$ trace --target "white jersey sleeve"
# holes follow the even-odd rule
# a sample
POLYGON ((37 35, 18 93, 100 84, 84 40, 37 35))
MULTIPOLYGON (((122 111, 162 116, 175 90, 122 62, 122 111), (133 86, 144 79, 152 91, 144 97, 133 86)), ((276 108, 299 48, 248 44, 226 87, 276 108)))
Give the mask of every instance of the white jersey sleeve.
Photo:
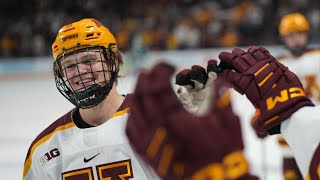
POLYGON ((298 165, 300 170, 304 177, 306 177, 308 173, 310 166, 312 160, 315 156, 316 149, 319 147, 320 137, 320 129, 319 131, 320 123, 320 106, 316 106, 314 107, 304 107, 300 109, 296 112, 287 120, 281 124, 281 132, 285 139, 288 143, 292 149, 298 165))
POLYGON ((299 78, 305 90, 306 95, 316 104, 320 104, 320 54, 320 50, 308 50, 302 55, 297 57, 293 56, 286 56, 278 58, 279 61, 283 64, 288 67, 290 71, 294 72, 299 78))

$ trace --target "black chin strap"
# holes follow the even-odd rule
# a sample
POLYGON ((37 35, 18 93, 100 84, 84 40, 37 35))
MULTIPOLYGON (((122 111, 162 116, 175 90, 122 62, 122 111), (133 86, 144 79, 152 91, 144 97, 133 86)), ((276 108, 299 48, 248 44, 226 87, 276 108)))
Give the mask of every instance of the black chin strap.
POLYGON ((69 96, 71 98, 69 99, 76 107, 84 109, 92 107, 100 103, 107 97, 111 90, 114 82, 114 80, 110 80, 105 86, 101 86, 97 84, 92 85, 91 87, 83 91, 79 92, 71 92, 69 96))

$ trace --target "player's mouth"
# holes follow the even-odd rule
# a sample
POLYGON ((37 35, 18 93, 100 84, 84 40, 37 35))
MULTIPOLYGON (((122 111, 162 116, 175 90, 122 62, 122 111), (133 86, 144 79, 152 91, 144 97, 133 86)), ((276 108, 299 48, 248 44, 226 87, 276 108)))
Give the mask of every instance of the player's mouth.
POLYGON ((92 82, 96 79, 92 78, 87 78, 83 79, 78 79, 80 80, 76 81, 76 84, 81 85, 79 84, 84 84, 90 82, 92 82))
POLYGON ((90 87, 91 85, 95 84, 96 79, 94 78, 84 78, 80 79, 76 81, 75 80, 75 85, 80 86, 86 87, 90 87))

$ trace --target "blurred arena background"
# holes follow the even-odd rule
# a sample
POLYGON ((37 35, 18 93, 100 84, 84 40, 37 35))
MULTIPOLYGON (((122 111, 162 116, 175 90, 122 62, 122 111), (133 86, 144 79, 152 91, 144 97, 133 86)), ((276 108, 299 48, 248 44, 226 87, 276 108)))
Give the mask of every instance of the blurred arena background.
MULTIPOLYGON (((297 10, 307 16, 312 28, 310 42, 314 45, 318 45, 320 34, 320 2, 316 0, 240 0, 156 0, 152 1, 142 0, 124 0, 120 1, 100 0, 82 0, 74 1, 52 0, 31 0, 27 1, 11 0, 1 2, 0 15, 0 106, 1 123, 0 134, 0 169, 1 179, 21 179, 24 160, 31 141, 46 127, 63 114, 73 107, 56 89, 52 73, 51 45, 59 28, 64 24, 87 17, 96 18, 108 27, 116 35, 119 48, 126 55, 121 74, 125 76, 119 82, 119 90, 125 94, 133 91, 137 74, 143 69, 147 69, 159 61, 164 60, 175 65, 180 69, 195 64, 205 65, 208 59, 216 58, 221 51, 229 50, 236 46, 247 47, 253 45, 260 45, 267 46, 275 56, 286 50, 282 47, 278 32, 278 25, 281 16, 297 10)), ((233 92, 234 104, 236 111, 242 119, 246 148, 246 152, 251 164, 251 171, 263 179, 274 180, 282 179, 281 170, 282 163, 279 150, 274 137, 270 137, 265 140, 259 140, 253 132, 249 124, 249 118, 254 114, 254 109, 245 98, 233 92)))

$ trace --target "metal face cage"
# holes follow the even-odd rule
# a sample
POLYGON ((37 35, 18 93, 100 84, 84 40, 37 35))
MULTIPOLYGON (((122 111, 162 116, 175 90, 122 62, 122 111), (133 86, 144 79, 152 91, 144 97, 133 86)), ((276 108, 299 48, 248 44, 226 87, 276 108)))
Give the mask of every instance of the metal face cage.
POLYGON ((115 44, 111 43, 107 49, 101 46, 91 46, 87 45, 74 47, 69 49, 64 49, 62 54, 57 59, 54 63, 54 73, 56 86, 60 93, 65 97, 73 104, 77 107, 85 109, 95 106, 103 101, 108 95, 112 88, 113 84, 117 78, 119 69, 116 60, 116 56, 112 49, 115 44))

